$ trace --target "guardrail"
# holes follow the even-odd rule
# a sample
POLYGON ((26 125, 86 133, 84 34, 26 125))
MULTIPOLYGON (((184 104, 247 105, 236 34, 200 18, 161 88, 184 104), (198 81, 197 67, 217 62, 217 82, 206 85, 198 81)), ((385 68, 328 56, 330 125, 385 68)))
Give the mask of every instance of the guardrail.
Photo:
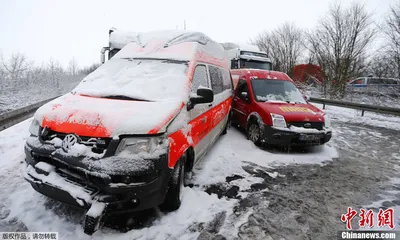
MULTIPOLYGON (((315 103, 323 104, 323 108, 324 110, 326 105, 329 105, 354 109, 361 110, 363 117, 365 111, 380 113, 389 114, 393 115, 400 116, 400 108, 395 108, 379 106, 349 102, 328 99, 318 98, 311 97, 309 101, 315 103)), ((1 131, 31 117, 38 108, 48 102, 58 97, 51 98, 40 102, 35 104, 24 107, 23 108, 8 112, 4 114, 0 115, 0 131, 1 131)))
POLYGON ((329 105, 348 108, 360 110, 362 111, 361 116, 364 116, 364 111, 372 112, 388 114, 399 116, 400 116, 400 108, 395 108, 365 104, 355 103, 351 102, 347 102, 335 100, 319 98, 315 98, 311 97, 309 102, 320 103, 318 104, 323 104, 323 109, 325 109, 325 105, 329 105))
POLYGON ((52 98, 30 105, 16 110, 15 110, 8 112, 4 114, 0 115, 0 131, 1 131, 14 125, 29 118, 29 117, 33 116, 34 112, 40 107, 46 103, 58 97, 59 96, 52 98))

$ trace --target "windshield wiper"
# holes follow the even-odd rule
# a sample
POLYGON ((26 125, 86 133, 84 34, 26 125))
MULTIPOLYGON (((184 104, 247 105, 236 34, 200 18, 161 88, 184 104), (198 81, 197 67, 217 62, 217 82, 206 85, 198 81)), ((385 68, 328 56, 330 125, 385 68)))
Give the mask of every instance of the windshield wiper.
POLYGON ((151 101, 146 99, 134 98, 122 95, 110 95, 108 96, 102 96, 101 98, 113 99, 122 100, 127 100, 138 101, 142 101, 151 102, 151 101))

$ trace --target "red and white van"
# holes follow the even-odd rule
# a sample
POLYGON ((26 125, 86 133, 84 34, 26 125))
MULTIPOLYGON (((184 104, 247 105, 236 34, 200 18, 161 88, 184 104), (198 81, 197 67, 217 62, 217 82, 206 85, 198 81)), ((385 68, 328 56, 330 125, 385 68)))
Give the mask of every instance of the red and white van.
POLYGON ((331 139, 332 132, 329 118, 324 112, 308 102, 293 83, 289 76, 281 72, 253 69, 233 69, 232 74, 238 76, 238 82, 234 93, 232 115, 232 123, 238 125, 246 130, 248 138, 256 144, 264 143, 272 145, 297 146, 321 145, 327 142, 331 139))
POLYGON ((76 206, 88 209, 85 220, 85 232, 91 234, 96 231, 104 215, 142 210, 159 205, 165 209, 172 210, 179 208, 181 201, 181 189, 184 178, 184 172, 190 171, 193 167, 205 154, 220 135, 226 133, 231 106, 233 89, 229 69, 229 61, 222 46, 200 32, 169 31, 142 33, 126 33, 115 31, 111 33, 114 39, 123 43, 121 50, 87 77, 71 92, 39 108, 35 114, 25 148, 27 167, 24 176, 38 192, 60 201, 76 206))

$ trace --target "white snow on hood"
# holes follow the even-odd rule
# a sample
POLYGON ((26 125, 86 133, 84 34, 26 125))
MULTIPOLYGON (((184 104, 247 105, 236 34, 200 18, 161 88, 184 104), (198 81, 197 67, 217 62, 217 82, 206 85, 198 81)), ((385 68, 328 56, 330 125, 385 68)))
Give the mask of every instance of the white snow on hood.
MULTIPOLYGON (((150 130, 163 123, 172 115, 177 114, 182 102, 177 101, 161 102, 154 102, 123 100, 114 100, 110 99, 89 97, 70 94, 67 94, 50 102, 39 108, 34 117, 41 123, 45 117, 49 121, 54 121, 60 123, 68 122, 77 124, 81 124, 94 129, 98 127, 105 128, 111 137, 115 137, 124 134, 147 134, 150 130)), ((161 127, 160 132, 165 131, 161 127)))
POLYGON ((101 66, 82 80, 82 82, 72 91, 78 94, 101 97, 101 96, 120 95, 137 99, 141 99, 153 101, 167 101, 179 99, 180 100, 187 98, 190 90, 188 88, 188 79, 186 75, 188 67, 187 62, 180 62, 168 60, 154 60, 132 59, 123 59, 113 58, 101 66))

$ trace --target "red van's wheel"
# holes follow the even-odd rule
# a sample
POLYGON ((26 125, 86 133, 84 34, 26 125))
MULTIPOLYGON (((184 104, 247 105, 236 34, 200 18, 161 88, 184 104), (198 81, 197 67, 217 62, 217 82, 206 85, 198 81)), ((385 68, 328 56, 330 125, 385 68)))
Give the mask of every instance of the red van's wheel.
POLYGON ((248 139, 255 143, 257 145, 259 145, 261 140, 261 131, 257 123, 255 122, 251 122, 248 126, 247 131, 247 135, 248 139))
POLYGON ((178 209, 180 207, 181 203, 182 196, 181 192, 184 185, 185 172, 184 168, 185 170, 184 164, 185 166, 186 152, 178 161, 171 175, 169 180, 167 193, 164 202, 159 206, 161 210, 170 211, 174 211, 178 209))

